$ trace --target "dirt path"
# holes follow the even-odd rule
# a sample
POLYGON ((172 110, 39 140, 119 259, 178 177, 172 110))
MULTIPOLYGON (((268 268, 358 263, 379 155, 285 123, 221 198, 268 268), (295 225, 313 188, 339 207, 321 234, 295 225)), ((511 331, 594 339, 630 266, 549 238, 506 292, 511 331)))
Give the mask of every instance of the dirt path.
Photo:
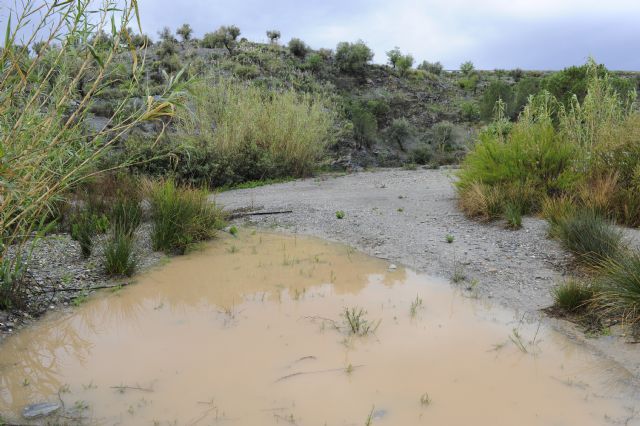
MULTIPOLYGON (((384 170, 336 177, 321 177, 250 189, 231 191, 216 195, 214 199, 228 209, 251 208, 258 210, 293 210, 288 214, 251 216, 251 224, 321 237, 348 244, 368 254, 406 265, 414 269, 450 279, 457 275, 466 277, 456 285, 466 288, 472 287, 479 298, 495 300, 525 314, 531 319, 540 317, 540 310, 552 304, 551 290, 562 278, 570 258, 556 242, 546 238, 546 222, 536 218, 524 218, 523 229, 516 231, 507 230, 500 223, 484 225, 468 220, 457 208, 452 172, 445 170, 384 170), (340 209, 346 214, 342 220, 335 217, 340 209), (446 235, 454 236, 454 243, 447 243, 446 235)), ((640 358, 637 345, 625 344, 623 339, 610 336, 587 339, 571 325, 563 321, 544 320, 605 355, 618 361, 636 377, 640 374, 640 358)))

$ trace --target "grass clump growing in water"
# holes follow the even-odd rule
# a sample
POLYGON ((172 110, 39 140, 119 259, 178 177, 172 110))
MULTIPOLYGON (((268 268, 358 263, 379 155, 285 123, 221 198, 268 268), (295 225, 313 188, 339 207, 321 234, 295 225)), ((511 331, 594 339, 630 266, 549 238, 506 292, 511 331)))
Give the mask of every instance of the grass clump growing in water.
POLYGON ((369 334, 375 333, 381 321, 380 320, 372 322, 367 319, 366 316, 367 312, 361 308, 354 307, 350 308, 344 308, 343 315, 349 333, 358 336, 365 336, 369 334))
POLYGON ((173 180, 168 179, 151 184, 149 193, 151 198, 153 227, 152 234, 152 242, 154 250, 183 254, 191 244, 211 238, 215 235, 216 231, 224 225, 223 214, 215 205, 208 200, 208 191, 177 186, 173 180))

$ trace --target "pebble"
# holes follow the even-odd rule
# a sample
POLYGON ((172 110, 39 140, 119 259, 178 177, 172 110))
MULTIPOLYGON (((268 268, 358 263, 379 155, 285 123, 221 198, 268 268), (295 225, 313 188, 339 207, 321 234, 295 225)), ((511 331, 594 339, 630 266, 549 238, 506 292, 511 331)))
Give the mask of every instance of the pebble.
POLYGON ((40 417, 47 416, 55 412, 61 408, 60 404, 56 403, 42 402, 28 405, 24 408, 22 414, 25 419, 32 419, 40 417))
POLYGON ((398 267, 394 264, 391 264, 388 269, 391 271, 398 269, 396 268, 398 267))

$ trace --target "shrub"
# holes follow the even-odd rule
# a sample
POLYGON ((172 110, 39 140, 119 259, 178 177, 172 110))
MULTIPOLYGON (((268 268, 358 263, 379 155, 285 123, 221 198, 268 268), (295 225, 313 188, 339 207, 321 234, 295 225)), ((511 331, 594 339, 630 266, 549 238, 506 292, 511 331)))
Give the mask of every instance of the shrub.
POLYGON ((180 27, 176 30, 176 33, 181 36, 181 37, 185 42, 190 40, 193 32, 193 30, 189 24, 185 23, 180 27))
POLYGON ((395 48, 385 53, 387 54, 389 64, 394 68, 396 68, 397 63, 400 59, 402 56, 402 54, 399 48, 400 47, 395 47, 395 48))
POLYGON ((564 195, 557 197, 544 197, 541 209, 542 216, 549 224, 549 229, 548 234, 552 237, 559 238, 561 224, 570 218, 575 212, 576 208, 574 200, 568 196, 564 195))
POLYGON ((397 144, 399 148, 403 151, 405 151, 405 142, 410 138, 413 133, 413 128, 407 119, 403 117, 399 119, 394 119, 391 124, 387 131, 387 134, 390 141, 397 144))
POLYGON ((443 121, 435 124, 432 128, 432 136, 434 145, 441 151, 450 150, 452 146, 453 140, 453 131, 454 127, 453 124, 447 121, 443 121))
POLYGON ((222 47, 226 48, 229 54, 233 54, 233 50, 237 43, 237 39, 240 34, 240 29, 236 26, 230 25, 232 26, 222 26, 212 33, 206 33, 201 42, 201 47, 210 48, 222 47))
POLYGON ((461 115, 464 120, 470 122, 477 122, 481 115, 480 110, 476 102, 472 101, 466 101, 461 104, 461 115))
POLYGON ((366 65, 372 60, 374 55, 370 48, 361 40, 354 43, 344 42, 339 43, 336 49, 335 58, 337 65, 341 71, 353 75, 360 76, 364 73, 366 65))
POLYGON ((482 132, 474 148, 463 161, 459 177, 458 187, 463 188, 477 182, 493 186, 516 183, 529 185, 541 195, 558 193, 572 188, 581 176, 571 170, 570 166, 575 159, 577 152, 575 145, 565 143, 555 130, 550 116, 543 106, 540 111, 535 112, 531 110, 514 126, 506 137, 489 131, 482 132))
POLYGON ((460 65, 460 71, 466 76, 468 76, 472 74, 475 70, 474 64, 470 61, 466 61, 460 65))
POLYGON ((411 154, 411 158, 414 163, 421 165, 426 165, 431 161, 433 154, 431 149, 429 145, 425 145, 414 149, 411 154))
POLYGON ((574 254, 579 262, 591 267, 598 267, 609 259, 617 259, 623 250, 621 232, 615 229, 613 225, 594 212, 583 208, 568 218, 559 222, 558 227, 558 235, 561 242, 565 248, 574 254))
POLYGON ((404 55, 399 58, 396 64, 402 75, 405 75, 409 69, 413 66, 414 60, 413 56, 408 54, 409 55, 404 55))
POLYGON ((307 55, 309 49, 307 45, 301 40, 297 38, 292 38, 288 44, 288 48, 291 53, 295 56, 302 59, 307 55))
POLYGON ((606 315, 611 315, 620 316, 624 322, 637 326, 640 322, 640 253, 634 252, 606 260, 601 266, 603 273, 597 280, 600 290, 595 299, 595 305, 600 308, 601 312, 606 315))
POLYGON ((500 99, 505 105, 505 109, 504 113, 507 118, 512 118, 512 111, 508 108, 512 105, 513 97, 512 89, 510 85, 502 81, 494 80, 488 85, 483 94, 480 103, 480 115, 484 121, 492 121, 495 117, 496 104, 500 99))
POLYGON ((475 74, 471 74, 471 75, 465 77, 458 80, 459 87, 463 89, 463 90, 475 92, 479 81, 479 77, 475 74))
POLYGON ((328 108, 326 99, 318 95, 298 94, 292 90, 274 91, 267 88, 243 84, 235 80, 210 78, 194 83, 193 111, 183 114, 178 124, 175 139, 181 143, 182 163, 178 163, 178 177, 188 182, 198 182, 213 185, 235 184, 245 181, 289 176, 300 177, 310 174, 315 168, 333 137, 333 127, 334 117, 328 108))
POLYGON ((271 43, 277 43, 278 41, 281 37, 281 32, 277 30, 270 30, 266 31, 266 34, 269 39, 271 43))
POLYGON ((443 65, 439 62, 432 62, 424 61, 420 64, 419 64, 417 68, 433 74, 435 75, 439 75, 442 73, 443 69, 443 65))
POLYGON ((353 125, 354 139, 359 147, 371 147, 376 142, 378 130, 377 121, 373 113, 359 103, 354 103, 348 109, 347 114, 353 125))
POLYGON ((153 224, 152 237, 153 250, 160 250, 173 253, 183 254, 189 246, 197 242, 212 238, 215 234, 224 224, 222 213, 215 205, 208 200, 208 191, 178 187, 173 180, 170 179, 148 185, 151 204, 151 212, 153 224))
POLYGON ((131 276, 135 271, 137 263, 134 252, 134 238, 131 233, 121 232, 116 228, 106 244, 104 255, 104 263, 105 271, 110 275, 120 275, 131 276))
POLYGON ((552 293, 554 300, 554 306, 566 313, 571 314, 578 313, 588 307, 596 292, 593 286, 586 284, 574 279, 570 279, 553 289, 552 293))
POLYGON ((305 63, 305 68, 315 72, 319 71, 321 69, 323 61, 322 57, 319 54, 315 53, 308 56, 305 63))
POLYGON ((173 34, 172 33, 169 27, 165 27, 160 31, 158 32, 159 38, 163 41, 175 43, 177 41, 173 34))

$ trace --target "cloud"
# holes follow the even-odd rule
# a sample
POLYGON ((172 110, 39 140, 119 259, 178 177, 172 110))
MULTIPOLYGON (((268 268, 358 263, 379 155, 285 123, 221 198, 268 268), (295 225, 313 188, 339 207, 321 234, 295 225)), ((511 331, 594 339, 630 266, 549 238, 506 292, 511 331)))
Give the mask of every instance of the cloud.
POLYGON ((339 41, 363 39, 374 50, 376 63, 386 61, 385 52, 396 46, 414 55, 417 60, 440 60, 449 68, 454 68, 466 60, 473 60, 479 68, 502 68, 555 69, 582 62, 590 54, 614 69, 640 69, 640 61, 628 53, 629 45, 640 38, 640 1, 634 0, 398 0, 326 0, 322 2, 303 0, 238 0, 231 2, 196 0, 140 0, 144 29, 152 35, 165 24, 173 28, 188 21, 199 35, 225 24, 236 24, 242 29, 243 35, 253 40, 266 40, 265 31, 272 28, 281 30, 285 42, 292 37, 299 37, 314 47, 334 47, 339 41))

